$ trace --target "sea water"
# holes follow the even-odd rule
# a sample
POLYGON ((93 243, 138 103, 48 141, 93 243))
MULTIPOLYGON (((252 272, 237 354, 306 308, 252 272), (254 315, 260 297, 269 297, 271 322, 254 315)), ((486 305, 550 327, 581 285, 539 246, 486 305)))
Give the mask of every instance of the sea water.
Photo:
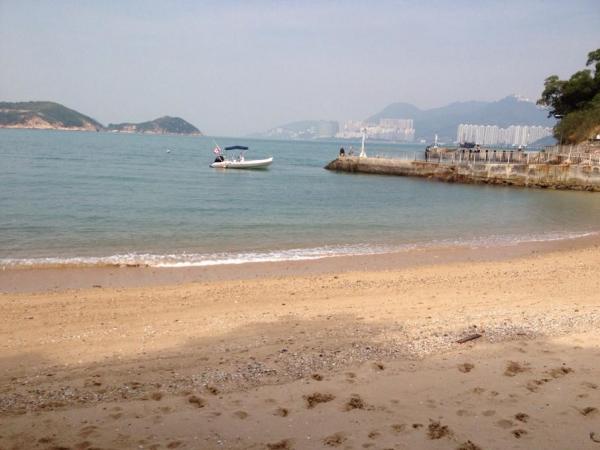
MULTIPOLYGON (((153 266, 185 266, 284 260, 313 259, 336 255, 381 253, 430 246, 445 245, 490 246, 537 240, 567 239, 600 231, 600 194, 490 186, 451 184, 416 178, 335 173, 322 169, 338 152, 340 146, 358 148, 359 143, 256 140, 241 138, 216 138, 221 147, 238 144, 251 146, 246 158, 274 157, 274 164, 266 171, 209 169, 215 144, 212 138, 198 137, 28 130, 0 130, 0 266, 59 264, 147 264, 153 266)), ((423 146, 366 143, 368 155, 421 157, 423 146)))

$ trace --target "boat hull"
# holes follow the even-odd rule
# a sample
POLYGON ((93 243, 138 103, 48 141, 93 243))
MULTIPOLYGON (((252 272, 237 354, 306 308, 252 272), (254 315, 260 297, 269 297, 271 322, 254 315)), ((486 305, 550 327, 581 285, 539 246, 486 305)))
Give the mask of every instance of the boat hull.
POLYGON ((265 159, 259 160, 230 161, 226 160, 221 162, 214 162, 209 166, 213 168, 234 169, 263 169, 268 167, 273 162, 273 157, 265 159))

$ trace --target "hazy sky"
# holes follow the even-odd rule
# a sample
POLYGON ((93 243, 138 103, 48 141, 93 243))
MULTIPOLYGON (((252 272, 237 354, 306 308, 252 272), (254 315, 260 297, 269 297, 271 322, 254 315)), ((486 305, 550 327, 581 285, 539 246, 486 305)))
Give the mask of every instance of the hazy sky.
POLYGON ((60 1, 0 0, 0 100, 14 101, 40 99, 57 101, 104 122, 145 121, 163 115, 180 115, 208 134, 241 135, 297 120, 310 119, 363 119, 395 101, 407 101, 425 109, 457 101, 498 99, 512 93, 538 98, 545 77, 553 73, 565 77, 584 66, 587 52, 600 47, 600 0, 488 1, 482 0, 410 1, 60 1))

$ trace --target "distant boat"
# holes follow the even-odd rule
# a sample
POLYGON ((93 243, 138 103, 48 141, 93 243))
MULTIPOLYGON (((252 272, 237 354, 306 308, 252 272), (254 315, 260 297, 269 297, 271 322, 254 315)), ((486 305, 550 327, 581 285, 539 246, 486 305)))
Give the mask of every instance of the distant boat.
POLYGON ((210 164, 210 167, 215 168, 246 169, 263 169, 268 167, 273 161, 273 156, 265 159, 251 160, 245 158, 245 152, 249 150, 249 148, 245 146, 235 146, 231 146, 224 149, 226 152, 230 152, 238 150, 240 152, 235 156, 231 156, 228 154, 223 155, 219 147, 215 148, 214 152, 217 156, 212 164, 210 164))

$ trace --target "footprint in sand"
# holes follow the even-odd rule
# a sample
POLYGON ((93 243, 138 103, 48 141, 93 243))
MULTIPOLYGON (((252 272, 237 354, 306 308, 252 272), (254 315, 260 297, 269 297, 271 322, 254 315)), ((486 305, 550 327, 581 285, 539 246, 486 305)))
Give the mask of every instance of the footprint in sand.
POLYGON ((182 443, 181 441, 173 441, 166 445, 166 447, 169 449, 174 449, 180 447, 182 443))
POLYGON ((507 364, 504 374, 506 376, 513 377, 520 373, 525 372, 530 370, 529 363, 521 363, 514 361, 509 361, 507 364))
POLYGON ((365 409, 366 405, 364 401, 362 399, 358 394, 353 394, 346 404, 345 403, 344 410, 346 411, 350 411, 356 409, 361 409, 359 410, 365 409))
POLYGON ((481 450, 483 449, 471 441, 469 440, 459 445, 461 446, 457 447, 457 450, 481 450))
POLYGON ((240 419, 246 419, 249 415, 247 412, 243 411, 237 411, 233 413, 234 416, 240 419))
POLYGON ((193 395, 188 398, 188 402, 194 405, 199 408, 201 408, 205 406, 206 404, 206 402, 201 398, 194 395, 193 395))
POLYGON ((310 395, 303 396, 307 404, 307 408, 311 409, 320 403, 324 403, 329 402, 335 399, 334 395, 327 393, 324 394, 317 392, 310 395))
POLYGON ((464 373, 468 373, 475 367, 474 364, 470 363, 462 363, 464 364, 459 364, 457 367, 460 372, 464 373))
POLYGON ((568 374, 574 372, 572 371, 574 370, 569 367, 563 366, 560 367, 551 369, 546 372, 548 374, 554 378, 560 378, 568 374))
POLYGON ((377 439, 381 434, 380 432, 376 430, 372 430, 368 435, 368 438, 373 439, 377 439))
POLYGON ((511 421, 506 419, 502 419, 495 423, 498 425, 498 426, 504 429, 506 429, 510 428, 515 424, 511 421))
POLYGON ((85 450, 90 449, 88 448, 92 446, 92 443, 88 441, 84 441, 79 443, 74 446, 74 450, 85 450))
POLYGON ((267 444, 267 449, 270 450, 290 450, 293 448, 292 443, 292 441, 288 439, 283 439, 283 440, 273 443, 271 443, 267 444))
POLYGON ((375 363, 373 363, 373 368, 378 371, 382 371, 386 369, 385 368, 384 364, 377 362, 375 363))
POLYGON ((522 429, 518 429, 512 431, 513 436, 518 439, 527 434, 527 431, 522 429))
POLYGON ((595 415, 598 413, 598 409, 595 407, 584 407, 586 408, 578 409, 580 408, 577 409, 580 413, 581 414, 585 416, 590 416, 590 417, 595 415))
POLYGON ((342 433, 339 432, 332 435, 328 436, 323 439, 323 444, 327 446, 333 447, 337 447, 341 445, 346 441, 346 436, 342 433))
POLYGON ((93 379, 89 379, 84 381, 84 387, 98 387, 102 386, 102 382, 98 380, 93 379))
POLYGON ((431 421, 428 427, 428 431, 427 432, 428 438, 432 440, 436 440, 440 439, 444 437, 448 437, 452 435, 452 431, 445 425, 441 425, 440 421, 431 421))
POLYGON ((220 392, 217 387, 212 386, 208 385, 210 386, 206 386, 206 390, 209 394, 217 396, 220 392))
POLYGON ((518 413, 515 415, 515 419, 521 422, 526 423, 529 419, 529 415, 528 415, 524 413, 518 413))
POLYGON ((289 410, 285 408, 277 408, 273 414, 274 415, 282 417, 287 417, 289 414, 289 410))
POLYGON ((525 387, 531 392, 538 392, 541 385, 542 386, 546 381, 544 380, 531 380, 529 381, 528 381, 525 387))
POLYGON ((150 396, 151 399, 156 401, 160 401, 161 400, 163 396, 162 392, 160 392, 156 391, 158 392, 153 392, 150 396))
POLYGON ((95 433, 98 428, 98 427, 93 425, 89 425, 87 426, 82 428, 79 432, 79 436, 86 438, 92 434, 95 433))
POLYGON ((311 376, 312 379, 317 381, 321 381, 323 380, 323 376, 317 373, 316 373, 312 375, 311 376))
POLYGON ((488 417, 490 417, 496 414, 496 411, 494 410, 485 410, 487 411, 483 411, 482 415, 488 417))
POLYGON ((394 424, 390 426, 394 432, 399 433, 403 432, 406 428, 406 425, 404 424, 394 424))

